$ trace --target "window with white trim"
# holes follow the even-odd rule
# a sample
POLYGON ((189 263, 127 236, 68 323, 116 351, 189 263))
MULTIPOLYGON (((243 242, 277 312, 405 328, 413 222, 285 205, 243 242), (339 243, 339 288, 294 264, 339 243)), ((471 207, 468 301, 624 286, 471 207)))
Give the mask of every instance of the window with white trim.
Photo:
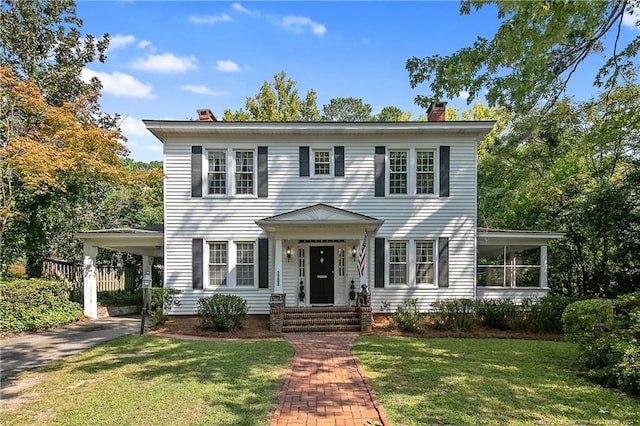
POLYGON ((209 242, 209 285, 214 287, 227 285, 228 264, 227 261, 227 242, 209 242))
POLYGON ((299 272, 299 276, 301 279, 305 277, 305 249, 300 247, 299 252, 299 262, 298 266, 299 272))
POLYGON ((404 150, 389 150, 389 190, 390 194, 408 194, 408 152, 404 150))
POLYGON ((434 194, 435 182, 435 174, 434 151, 418 150, 420 151, 416 151, 416 194, 434 194))
POLYGON ((339 248, 338 251, 338 276, 343 277, 345 276, 345 249, 343 248, 339 248))
POLYGON ((314 150, 313 155, 314 175, 321 176, 331 176, 331 154, 330 150, 314 150))
POLYGON ((480 245, 478 248, 478 267, 477 274, 478 286, 521 287, 540 287, 541 259, 541 250, 540 246, 516 246, 494 245, 480 245))
POLYGON ((227 154, 226 150, 208 150, 208 194, 227 194, 227 154))
POLYGON ((434 252, 434 241, 415 241, 416 255, 416 285, 431 284, 435 283, 434 252))
POLYGON ((254 187, 255 177, 254 151, 239 151, 235 151, 235 184, 236 194, 254 194, 254 187))
POLYGON ((236 286, 255 286, 255 251, 253 242, 243 242, 241 243, 236 243, 236 286))
POLYGON ((408 266, 407 245, 407 241, 390 241, 389 246, 389 285, 406 285, 408 280, 407 279, 408 266))
POLYGON ((387 159, 387 171, 388 195, 431 195, 435 194, 436 179, 436 150, 412 149, 389 149, 387 159))

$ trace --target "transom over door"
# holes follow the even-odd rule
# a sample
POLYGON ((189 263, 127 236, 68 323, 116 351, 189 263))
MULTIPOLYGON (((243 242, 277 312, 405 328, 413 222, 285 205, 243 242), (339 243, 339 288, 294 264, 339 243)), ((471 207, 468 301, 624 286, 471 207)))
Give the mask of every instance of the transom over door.
POLYGON ((310 247, 310 304, 334 304, 334 246, 322 246, 320 247, 310 247))

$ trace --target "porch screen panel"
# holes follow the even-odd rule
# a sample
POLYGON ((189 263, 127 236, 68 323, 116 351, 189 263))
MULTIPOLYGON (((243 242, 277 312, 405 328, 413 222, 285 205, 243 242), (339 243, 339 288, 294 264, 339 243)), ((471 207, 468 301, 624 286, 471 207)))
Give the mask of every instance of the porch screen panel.
POLYGON ((269 288, 269 269, 268 246, 268 238, 258 238, 258 288, 269 288))
POLYGON ((439 173, 440 182, 439 187, 439 197, 449 197, 450 189, 450 146, 440 146, 439 153, 439 163, 440 168, 439 173))
POLYGON ((202 158, 203 146, 192 146, 191 161, 191 177, 192 197, 202 197, 202 158))
POLYGON ((258 148, 258 183, 257 181, 258 189, 258 197, 268 197, 268 147, 260 146, 258 148))
POLYGON ((299 174, 301 177, 310 175, 309 162, 309 146, 300 146, 299 149, 299 174))
POLYGON ((203 289, 203 251, 204 239, 192 239, 192 289, 203 289))
POLYGON ((385 264, 385 238, 375 238, 375 288, 384 288, 385 264))
POLYGON ((334 149, 334 172, 336 177, 342 177, 345 175, 344 164, 344 146, 335 146, 334 149))
POLYGON ((448 253, 449 237, 439 237, 438 240, 438 287, 449 287, 449 270, 448 253))
POLYGON ((385 160, 386 150, 384 146, 380 147, 375 147, 374 169, 375 177, 375 197, 385 197, 385 181, 386 177, 385 164, 385 160))

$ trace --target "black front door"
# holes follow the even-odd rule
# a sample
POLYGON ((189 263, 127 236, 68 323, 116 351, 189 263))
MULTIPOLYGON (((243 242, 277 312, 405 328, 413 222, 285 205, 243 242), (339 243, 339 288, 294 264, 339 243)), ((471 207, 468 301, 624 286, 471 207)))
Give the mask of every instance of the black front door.
POLYGON ((310 304, 334 304, 334 246, 324 246, 322 247, 310 247, 310 304))

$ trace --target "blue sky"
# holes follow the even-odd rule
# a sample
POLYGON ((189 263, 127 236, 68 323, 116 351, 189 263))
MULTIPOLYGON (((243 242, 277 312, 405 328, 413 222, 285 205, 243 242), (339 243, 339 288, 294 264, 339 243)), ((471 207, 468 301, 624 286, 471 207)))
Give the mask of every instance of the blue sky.
MULTIPOLYGON (((438 53, 445 55, 472 44, 477 36, 492 37, 499 25, 493 7, 487 7, 470 15, 460 16, 458 1, 363 2, 252 1, 236 2, 208 1, 78 1, 77 16, 83 20, 82 32, 98 36, 109 32, 111 39, 107 63, 90 63, 83 72, 86 77, 97 76, 103 83, 102 109, 110 114, 118 113, 125 118, 122 124, 131 158, 138 161, 162 160, 162 145, 143 126, 141 119, 195 119, 197 109, 208 108, 219 118, 227 108, 234 110, 244 107, 246 98, 255 95, 264 81, 271 81, 275 73, 283 71, 296 82, 302 97, 312 88, 317 94, 319 108, 338 97, 356 97, 371 105, 375 114, 386 106, 396 106, 416 117, 425 113, 412 101, 417 94, 427 94, 427 87, 410 89, 405 63, 411 56, 424 57, 438 53)), ((595 56, 582 67, 569 92, 582 99, 595 94, 591 86, 594 71, 603 60, 595 56)), ((458 98, 446 100, 459 110, 467 108, 463 92, 458 98)), ((623 40, 628 40, 638 32, 629 19, 629 25, 624 27, 623 40)))

